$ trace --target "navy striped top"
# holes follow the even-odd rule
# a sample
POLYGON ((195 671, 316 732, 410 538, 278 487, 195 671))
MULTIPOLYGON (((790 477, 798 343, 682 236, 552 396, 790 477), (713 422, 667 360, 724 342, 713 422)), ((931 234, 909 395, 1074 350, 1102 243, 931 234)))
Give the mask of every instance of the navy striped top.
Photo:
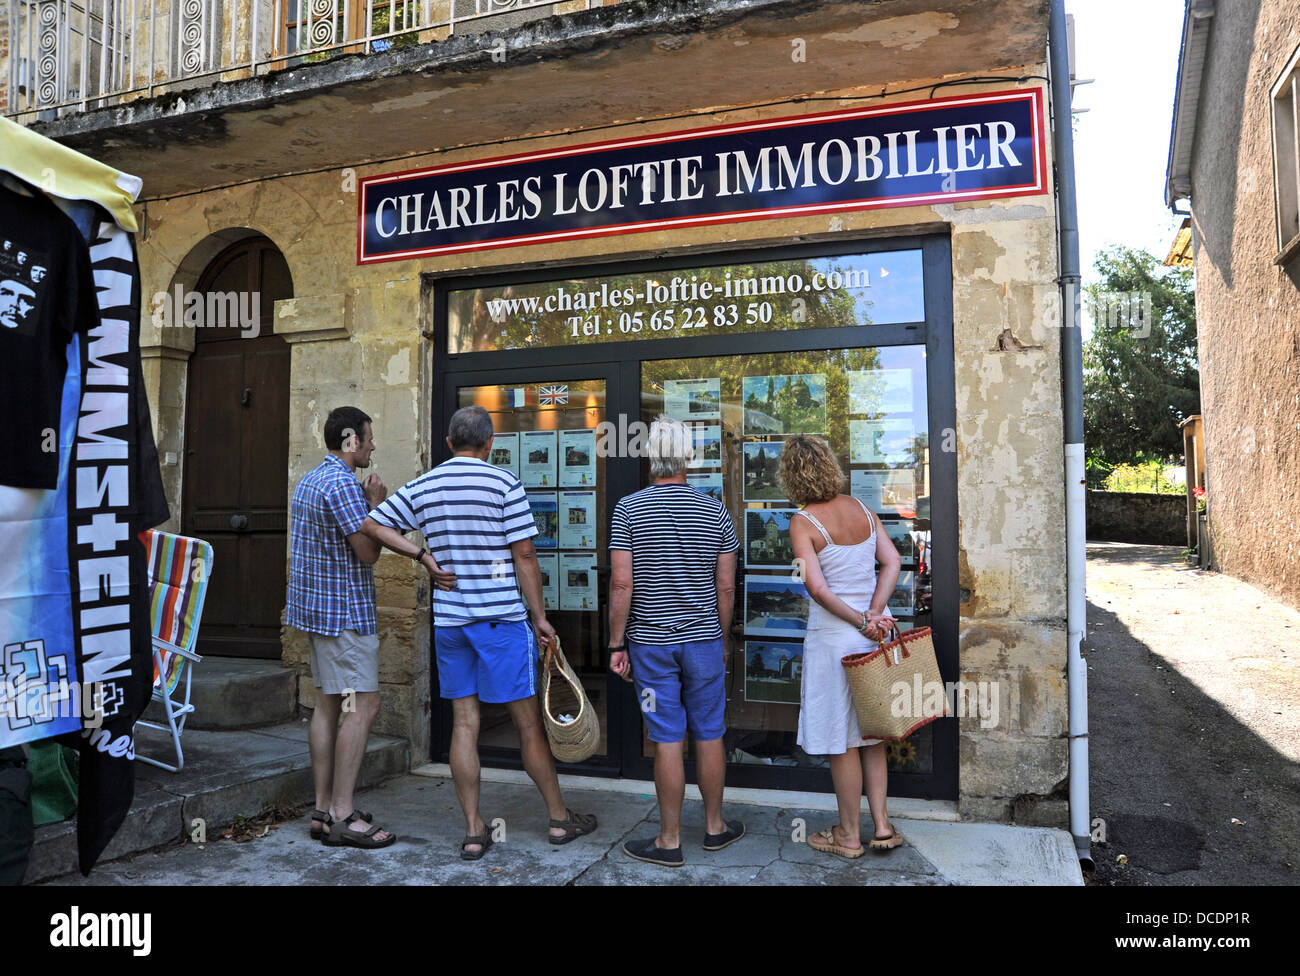
POLYGON ((611 522, 610 550, 630 550, 633 554, 633 589, 626 633, 628 639, 639 643, 662 645, 721 638, 716 593, 717 556, 741 548, 726 508, 711 496, 683 483, 655 484, 618 501, 611 522))
POLYGON ((525 620, 528 614, 517 584, 510 544, 535 536, 538 532, 523 488, 517 476, 476 458, 455 456, 400 488, 368 516, 380 524, 404 532, 419 529, 439 566, 456 574, 458 587, 453 591, 433 590, 434 626, 460 626, 482 620, 525 620))

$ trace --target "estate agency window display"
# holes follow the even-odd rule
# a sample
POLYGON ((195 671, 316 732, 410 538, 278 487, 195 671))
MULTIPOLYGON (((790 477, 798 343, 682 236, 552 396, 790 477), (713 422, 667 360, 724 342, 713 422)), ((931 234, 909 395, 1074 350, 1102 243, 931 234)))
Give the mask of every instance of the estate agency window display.
MULTIPOLYGON (((910 629, 928 609, 929 578, 925 560, 929 535, 928 512, 917 509, 928 502, 928 442, 924 354, 920 346, 896 347, 649 361, 642 365, 642 412, 646 423, 662 412, 686 422, 694 432, 695 454, 687 481, 725 503, 743 547, 737 574, 736 636, 728 673, 727 743, 730 762, 822 766, 826 759, 806 756, 795 743, 802 664, 802 641, 810 600, 795 561, 788 528, 795 511, 776 477, 782 449, 791 434, 806 433, 826 437, 847 475, 845 488, 876 512, 902 558, 903 568, 888 605, 902 629, 910 629)), ((925 762, 920 737, 891 749, 896 764, 910 768, 925 762)))
MULTIPOLYGON (((820 768, 827 760, 806 755, 795 743, 808 595, 794 564, 788 529, 794 510, 776 477, 781 449, 792 433, 825 436, 846 472, 845 488, 877 513, 903 559, 902 573, 888 603, 903 630, 930 622, 930 466, 926 344, 917 333, 896 329, 888 345, 811 349, 801 339, 762 334, 881 325, 911 326, 926 321, 923 250, 896 246, 870 252, 649 270, 558 280, 451 287, 445 294, 445 339, 450 357, 471 359, 475 367, 450 367, 446 382, 457 391, 447 407, 476 403, 488 408, 498 432, 490 461, 519 475, 534 511, 548 612, 601 717, 606 761, 612 693, 603 650, 607 607, 608 519, 617 498, 648 483, 648 460, 622 451, 618 440, 630 421, 673 415, 693 429, 695 450, 687 483, 723 501, 742 543, 727 681, 727 756, 733 764, 820 768)), ((891 766, 901 772, 930 773, 933 737, 929 726, 907 742, 890 747, 891 766)), ((625 736, 635 733, 642 758, 652 755, 643 731, 619 720, 625 736)), ((498 711, 503 746, 510 731, 503 709, 498 711)), ((485 740, 491 741, 490 710, 484 709, 485 740)))

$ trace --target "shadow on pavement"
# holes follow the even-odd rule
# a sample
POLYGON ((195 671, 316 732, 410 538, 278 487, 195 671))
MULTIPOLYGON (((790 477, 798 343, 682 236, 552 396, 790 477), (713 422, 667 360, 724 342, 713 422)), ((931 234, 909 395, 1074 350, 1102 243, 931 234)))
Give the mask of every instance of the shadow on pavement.
MULTIPOLYGON (((1137 572, 1131 606, 1144 613, 1144 633, 1195 600, 1197 593, 1145 588, 1153 574, 1182 568, 1178 548, 1150 546, 1097 546, 1089 542, 1089 593, 1087 610, 1091 791, 1095 841, 1092 883, 1112 885, 1295 884, 1300 853, 1300 766, 1224 706, 1252 692, 1245 681, 1233 677, 1228 646, 1220 636, 1226 623, 1212 614, 1201 631, 1206 644, 1200 656, 1176 665, 1160 650, 1192 652, 1187 646, 1153 647, 1134 636, 1115 610, 1127 601, 1119 593, 1093 594, 1093 570, 1126 567, 1137 572)), ((1170 627, 1169 641, 1185 641, 1190 621, 1185 618, 1170 627)), ((1187 607, 1196 628, 1195 605, 1187 607)))

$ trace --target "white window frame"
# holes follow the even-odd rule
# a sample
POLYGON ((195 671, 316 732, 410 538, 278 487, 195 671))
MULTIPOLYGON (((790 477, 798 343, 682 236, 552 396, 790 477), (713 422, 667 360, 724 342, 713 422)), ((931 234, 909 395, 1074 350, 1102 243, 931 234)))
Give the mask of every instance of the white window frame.
POLYGON ((1276 220, 1279 253, 1275 260, 1277 264, 1288 263, 1300 254, 1300 47, 1296 48, 1271 91, 1271 117, 1276 220))

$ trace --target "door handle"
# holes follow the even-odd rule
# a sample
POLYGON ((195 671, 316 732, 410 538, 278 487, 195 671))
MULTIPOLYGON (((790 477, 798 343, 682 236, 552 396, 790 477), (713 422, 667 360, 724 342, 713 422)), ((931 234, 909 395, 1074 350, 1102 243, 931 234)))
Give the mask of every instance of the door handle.
POLYGON ((250 406, 251 402, 252 387, 245 387, 242 392, 240 402, 241 406, 246 407, 250 406))
POLYGON ((231 517, 230 522, 230 527, 235 530, 243 530, 248 528, 249 522, 247 516, 240 514, 236 514, 231 517))
POLYGON ((609 574, 612 570, 612 564, 598 564, 591 567, 596 573, 609 574))

